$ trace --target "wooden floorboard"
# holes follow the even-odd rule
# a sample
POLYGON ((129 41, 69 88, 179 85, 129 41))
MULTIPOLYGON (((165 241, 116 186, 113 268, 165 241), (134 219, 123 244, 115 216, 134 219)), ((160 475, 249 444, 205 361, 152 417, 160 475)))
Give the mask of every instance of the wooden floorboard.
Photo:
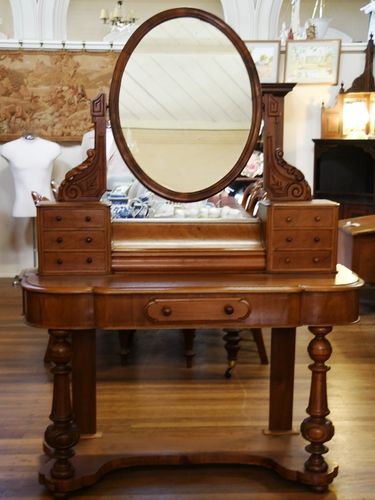
MULTIPOLYGON (((268 367, 260 365, 251 335, 245 333, 239 362, 231 380, 224 379, 225 357, 221 335, 218 331, 197 332, 195 365, 190 369, 185 368, 182 333, 159 332, 137 332, 133 348, 125 367, 120 365, 118 336, 109 332, 98 332, 98 428, 104 432, 124 434, 128 431, 139 434, 140 448, 146 447, 153 438, 156 443, 179 439, 187 445, 199 436, 205 449, 209 449, 211 436, 234 438, 251 427, 260 429, 266 426, 267 416, 268 367), (203 441, 207 430, 207 444, 203 441)), ((375 311, 372 289, 363 294, 361 320, 358 324, 336 328, 330 335, 333 351, 328 375, 331 416, 337 433, 329 445, 329 457, 340 464, 339 474, 328 494, 316 495, 305 488, 280 478, 275 473, 256 467, 230 466, 136 468, 109 474, 98 484, 71 496, 84 499, 189 500, 264 500, 285 499, 364 500, 375 499, 375 434, 374 429, 375 385, 375 311)), ((25 500, 51 498, 37 482, 38 463, 41 455, 43 433, 48 421, 51 399, 51 375, 42 360, 48 337, 46 331, 30 328, 23 323, 20 290, 11 287, 11 279, 0 279, 0 498, 25 500)), ((310 334, 304 327, 298 330, 297 341, 294 421, 297 428, 306 414, 309 380, 307 345, 310 334)), ((264 333, 268 352, 270 337, 267 329, 264 333)))

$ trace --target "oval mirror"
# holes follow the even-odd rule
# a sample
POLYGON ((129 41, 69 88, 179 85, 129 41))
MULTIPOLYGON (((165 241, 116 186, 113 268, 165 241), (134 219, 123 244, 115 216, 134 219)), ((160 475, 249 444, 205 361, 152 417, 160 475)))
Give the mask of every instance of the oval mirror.
POLYGON ((111 125, 118 148, 125 162, 141 183, 160 196, 176 201, 195 201, 207 198, 219 192, 238 176, 248 162, 257 142, 261 118, 261 88, 256 69, 249 52, 240 38, 224 21, 209 13, 197 9, 179 8, 162 12, 151 18, 140 26, 129 39, 119 56, 111 85, 109 103, 111 125))

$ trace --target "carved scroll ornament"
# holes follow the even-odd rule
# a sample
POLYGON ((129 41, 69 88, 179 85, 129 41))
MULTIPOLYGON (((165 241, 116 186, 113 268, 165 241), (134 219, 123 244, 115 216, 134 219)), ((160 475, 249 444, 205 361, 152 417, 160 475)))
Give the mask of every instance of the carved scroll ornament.
POLYGON ((269 163, 268 167, 269 177, 267 185, 265 188, 267 192, 267 198, 273 201, 307 201, 312 200, 311 189, 302 172, 295 167, 289 164, 284 160, 282 148, 274 148, 273 139, 270 135, 266 140, 267 157, 269 163))
POLYGON ((87 158, 79 165, 68 171, 58 190, 56 197, 57 201, 94 201, 99 200, 106 189, 106 146, 105 142, 106 134, 106 101, 105 94, 101 94, 91 103, 91 112, 95 127, 95 149, 89 149, 87 152, 87 158))

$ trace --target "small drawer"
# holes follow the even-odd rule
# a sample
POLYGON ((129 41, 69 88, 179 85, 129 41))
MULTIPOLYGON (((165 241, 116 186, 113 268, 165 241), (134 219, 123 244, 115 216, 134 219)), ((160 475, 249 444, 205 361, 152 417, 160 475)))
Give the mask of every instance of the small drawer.
POLYGON ((68 272, 77 272, 88 273, 105 272, 106 268, 106 254, 103 252, 44 252, 43 257, 43 263, 41 263, 42 271, 45 273, 52 273, 56 274, 68 272))
POLYGON ((333 231, 329 229, 305 230, 300 230, 292 228, 289 231, 285 230, 275 230, 272 237, 272 247, 274 250, 283 249, 307 249, 311 250, 318 249, 331 249, 333 244, 333 231))
POLYGON ((104 231, 90 230, 92 231, 59 231, 52 230, 43 232, 43 240, 44 250, 72 250, 77 249, 86 250, 104 250, 106 245, 104 231))
POLYGON ((326 271, 333 270, 334 264, 332 256, 332 251, 328 250, 319 250, 315 251, 274 251, 271 258, 271 271, 310 271, 314 270, 319 271, 326 271))
POLYGON ((149 302, 146 306, 146 314, 152 321, 165 323, 182 322, 186 323, 190 322, 203 321, 207 323, 220 321, 229 322, 244 319, 249 316, 251 309, 247 300, 239 297, 222 299, 224 298, 185 298, 177 299, 171 298, 155 299, 149 302))
POLYGON ((43 210, 42 215, 42 224, 45 229, 49 228, 54 229, 60 228, 65 229, 71 229, 75 228, 80 229, 96 227, 103 227, 105 220, 105 212, 101 209, 86 211, 88 210, 79 210, 63 208, 52 208, 43 210))
POLYGON ((294 208, 280 209, 274 212, 273 219, 274 227, 278 227, 282 228, 293 227, 303 228, 310 227, 332 227, 335 223, 335 217, 336 211, 329 207, 325 207, 319 208, 313 207, 308 209, 304 208, 302 209, 294 208))

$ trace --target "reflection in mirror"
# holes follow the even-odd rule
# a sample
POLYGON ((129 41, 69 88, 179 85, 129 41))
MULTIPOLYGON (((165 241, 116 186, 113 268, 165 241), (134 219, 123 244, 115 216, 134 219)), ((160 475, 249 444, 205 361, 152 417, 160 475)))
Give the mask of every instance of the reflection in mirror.
POLYGON ((118 97, 118 107, 119 121, 125 143, 136 163, 152 182, 176 193, 193 193, 206 190, 227 176, 238 162, 258 124, 254 123, 254 92, 248 69, 236 47, 226 35, 214 25, 195 17, 179 17, 174 19, 169 19, 155 26, 142 37, 127 61, 120 83, 118 97))

